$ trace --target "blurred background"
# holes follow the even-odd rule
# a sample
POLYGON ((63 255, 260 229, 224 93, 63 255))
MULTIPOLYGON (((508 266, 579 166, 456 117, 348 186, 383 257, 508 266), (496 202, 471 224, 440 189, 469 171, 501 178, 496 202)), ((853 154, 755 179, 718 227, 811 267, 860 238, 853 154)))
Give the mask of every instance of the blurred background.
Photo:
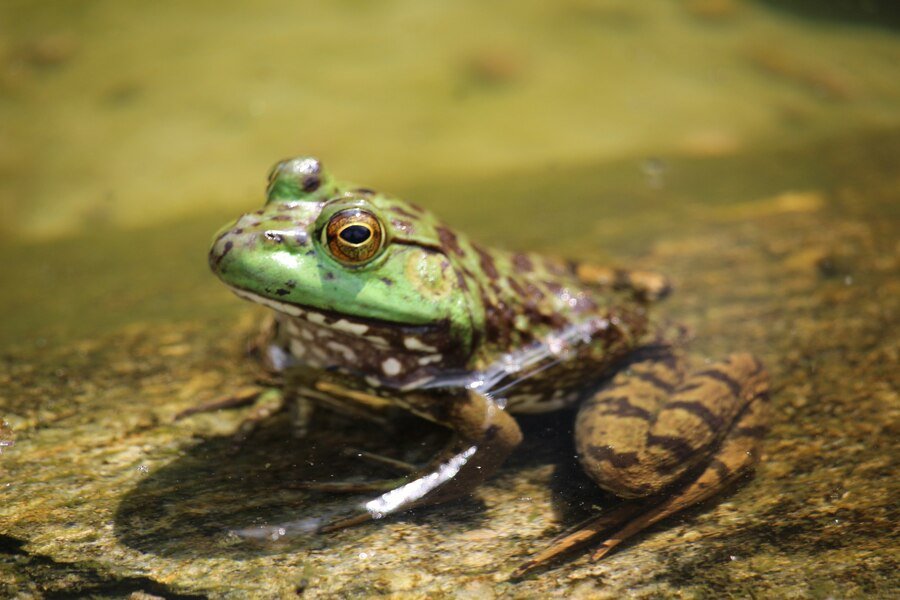
POLYGON ((895 2, 762 2, 750 0, 589 0, 477 2, 441 2, 413 0, 312 2, 204 0, 193 2, 46 1, 6 0, 0 10, 0 226, 5 237, 41 240, 81 234, 100 225, 135 228, 213 209, 242 210, 260 199, 265 174, 274 160, 297 154, 315 154, 342 176, 390 189, 547 169, 553 166, 682 155, 729 155, 767 146, 866 128, 885 128, 900 124, 900 9, 895 2))

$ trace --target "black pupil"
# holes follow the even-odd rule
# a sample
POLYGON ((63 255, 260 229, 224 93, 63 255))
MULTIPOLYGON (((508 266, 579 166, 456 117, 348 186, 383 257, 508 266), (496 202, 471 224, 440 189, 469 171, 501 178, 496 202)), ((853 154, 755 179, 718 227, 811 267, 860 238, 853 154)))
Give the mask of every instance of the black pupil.
POLYGON ((342 230, 338 235, 346 242, 352 244, 360 244, 368 240, 371 235, 370 229, 360 225, 350 225, 342 230))

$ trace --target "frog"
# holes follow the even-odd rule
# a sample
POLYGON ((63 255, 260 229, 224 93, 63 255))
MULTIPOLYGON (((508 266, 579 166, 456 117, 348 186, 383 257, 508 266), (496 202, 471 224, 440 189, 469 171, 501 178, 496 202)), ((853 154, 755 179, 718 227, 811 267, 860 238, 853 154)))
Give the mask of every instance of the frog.
MULTIPOLYGON (((277 381, 301 437, 317 406, 376 421, 396 409, 441 425, 451 432, 447 446, 424 466, 412 467, 401 477, 381 481, 309 484, 314 489, 371 494, 365 502, 318 527, 320 534, 463 497, 495 473, 524 438, 515 416, 573 409, 575 450, 582 469, 598 487, 623 499, 619 506, 580 523, 522 563, 510 576, 518 579, 546 566, 563 555, 591 546, 595 561, 650 525, 720 493, 754 468, 767 424, 769 381, 766 369, 751 353, 735 353, 717 361, 696 361, 666 328, 650 318, 651 305, 671 291, 668 279, 653 272, 615 268, 534 253, 486 247, 447 225, 419 204, 335 178, 316 157, 303 156, 279 161, 270 172, 263 208, 244 214, 218 231, 207 256, 212 271, 236 296, 268 308, 269 318, 253 346, 262 367, 277 381)), ((257 394, 252 391, 193 411, 248 404, 257 394)))

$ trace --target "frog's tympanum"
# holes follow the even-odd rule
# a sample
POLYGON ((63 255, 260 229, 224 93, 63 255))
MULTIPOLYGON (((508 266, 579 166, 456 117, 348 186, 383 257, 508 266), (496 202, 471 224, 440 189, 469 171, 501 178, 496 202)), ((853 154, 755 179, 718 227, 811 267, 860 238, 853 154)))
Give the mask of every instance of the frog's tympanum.
POLYGON ((238 296, 273 309, 273 318, 257 345, 266 368, 281 379, 285 406, 292 409, 301 432, 314 404, 369 418, 383 418, 387 407, 398 407, 451 429, 452 443, 428 465, 403 478, 367 484, 321 484, 321 489, 374 493, 356 512, 320 527, 326 531, 467 495, 492 474, 523 439, 513 414, 553 411, 579 404, 574 430, 577 453, 584 470, 601 488, 633 500, 582 525, 518 568, 518 577, 567 551, 598 540, 597 559, 637 531, 711 496, 752 468, 765 426, 767 374, 753 355, 738 354, 696 367, 648 321, 647 304, 668 291, 666 279, 652 273, 622 271, 483 247, 438 221, 430 212, 398 198, 335 180, 315 158, 297 158, 277 163, 269 177, 266 205, 220 230, 208 255, 211 268, 238 296))

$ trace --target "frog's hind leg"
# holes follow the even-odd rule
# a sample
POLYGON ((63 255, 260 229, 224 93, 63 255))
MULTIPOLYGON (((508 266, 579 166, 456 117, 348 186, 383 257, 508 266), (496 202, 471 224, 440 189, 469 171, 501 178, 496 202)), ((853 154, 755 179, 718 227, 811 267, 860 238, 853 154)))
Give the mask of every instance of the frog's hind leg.
POLYGON ((660 520, 714 495, 750 469, 756 460, 758 442, 765 430, 767 374, 751 355, 739 354, 684 377, 684 362, 672 349, 659 348, 637 362, 582 406, 576 422, 576 445, 585 470, 601 487, 627 498, 641 498, 584 523, 575 531, 556 539, 550 546, 517 569, 513 576, 519 577, 546 564, 561 555, 599 539, 605 540, 593 558, 600 558, 621 542, 660 520))
POLYGON ((662 354, 663 360, 649 360, 635 364, 615 378, 612 383, 580 407, 575 426, 576 445, 583 469, 602 487, 624 498, 640 498, 657 494, 680 479, 697 465, 708 460, 749 404, 768 393, 768 377, 760 363, 749 354, 736 354, 719 363, 713 363, 682 378, 684 362, 673 349, 662 354))
POLYGON ((684 487, 674 492, 661 503, 654 506, 608 537, 592 555, 592 560, 599 560, 625 540, 661 520, 686 508, 710 498, 750 471, 758 459, 758 448, 760 440, 767 429, 767 403, 764 397, 759 397, 749 404, 708 464, 696 479, 692 480, 684 487))

